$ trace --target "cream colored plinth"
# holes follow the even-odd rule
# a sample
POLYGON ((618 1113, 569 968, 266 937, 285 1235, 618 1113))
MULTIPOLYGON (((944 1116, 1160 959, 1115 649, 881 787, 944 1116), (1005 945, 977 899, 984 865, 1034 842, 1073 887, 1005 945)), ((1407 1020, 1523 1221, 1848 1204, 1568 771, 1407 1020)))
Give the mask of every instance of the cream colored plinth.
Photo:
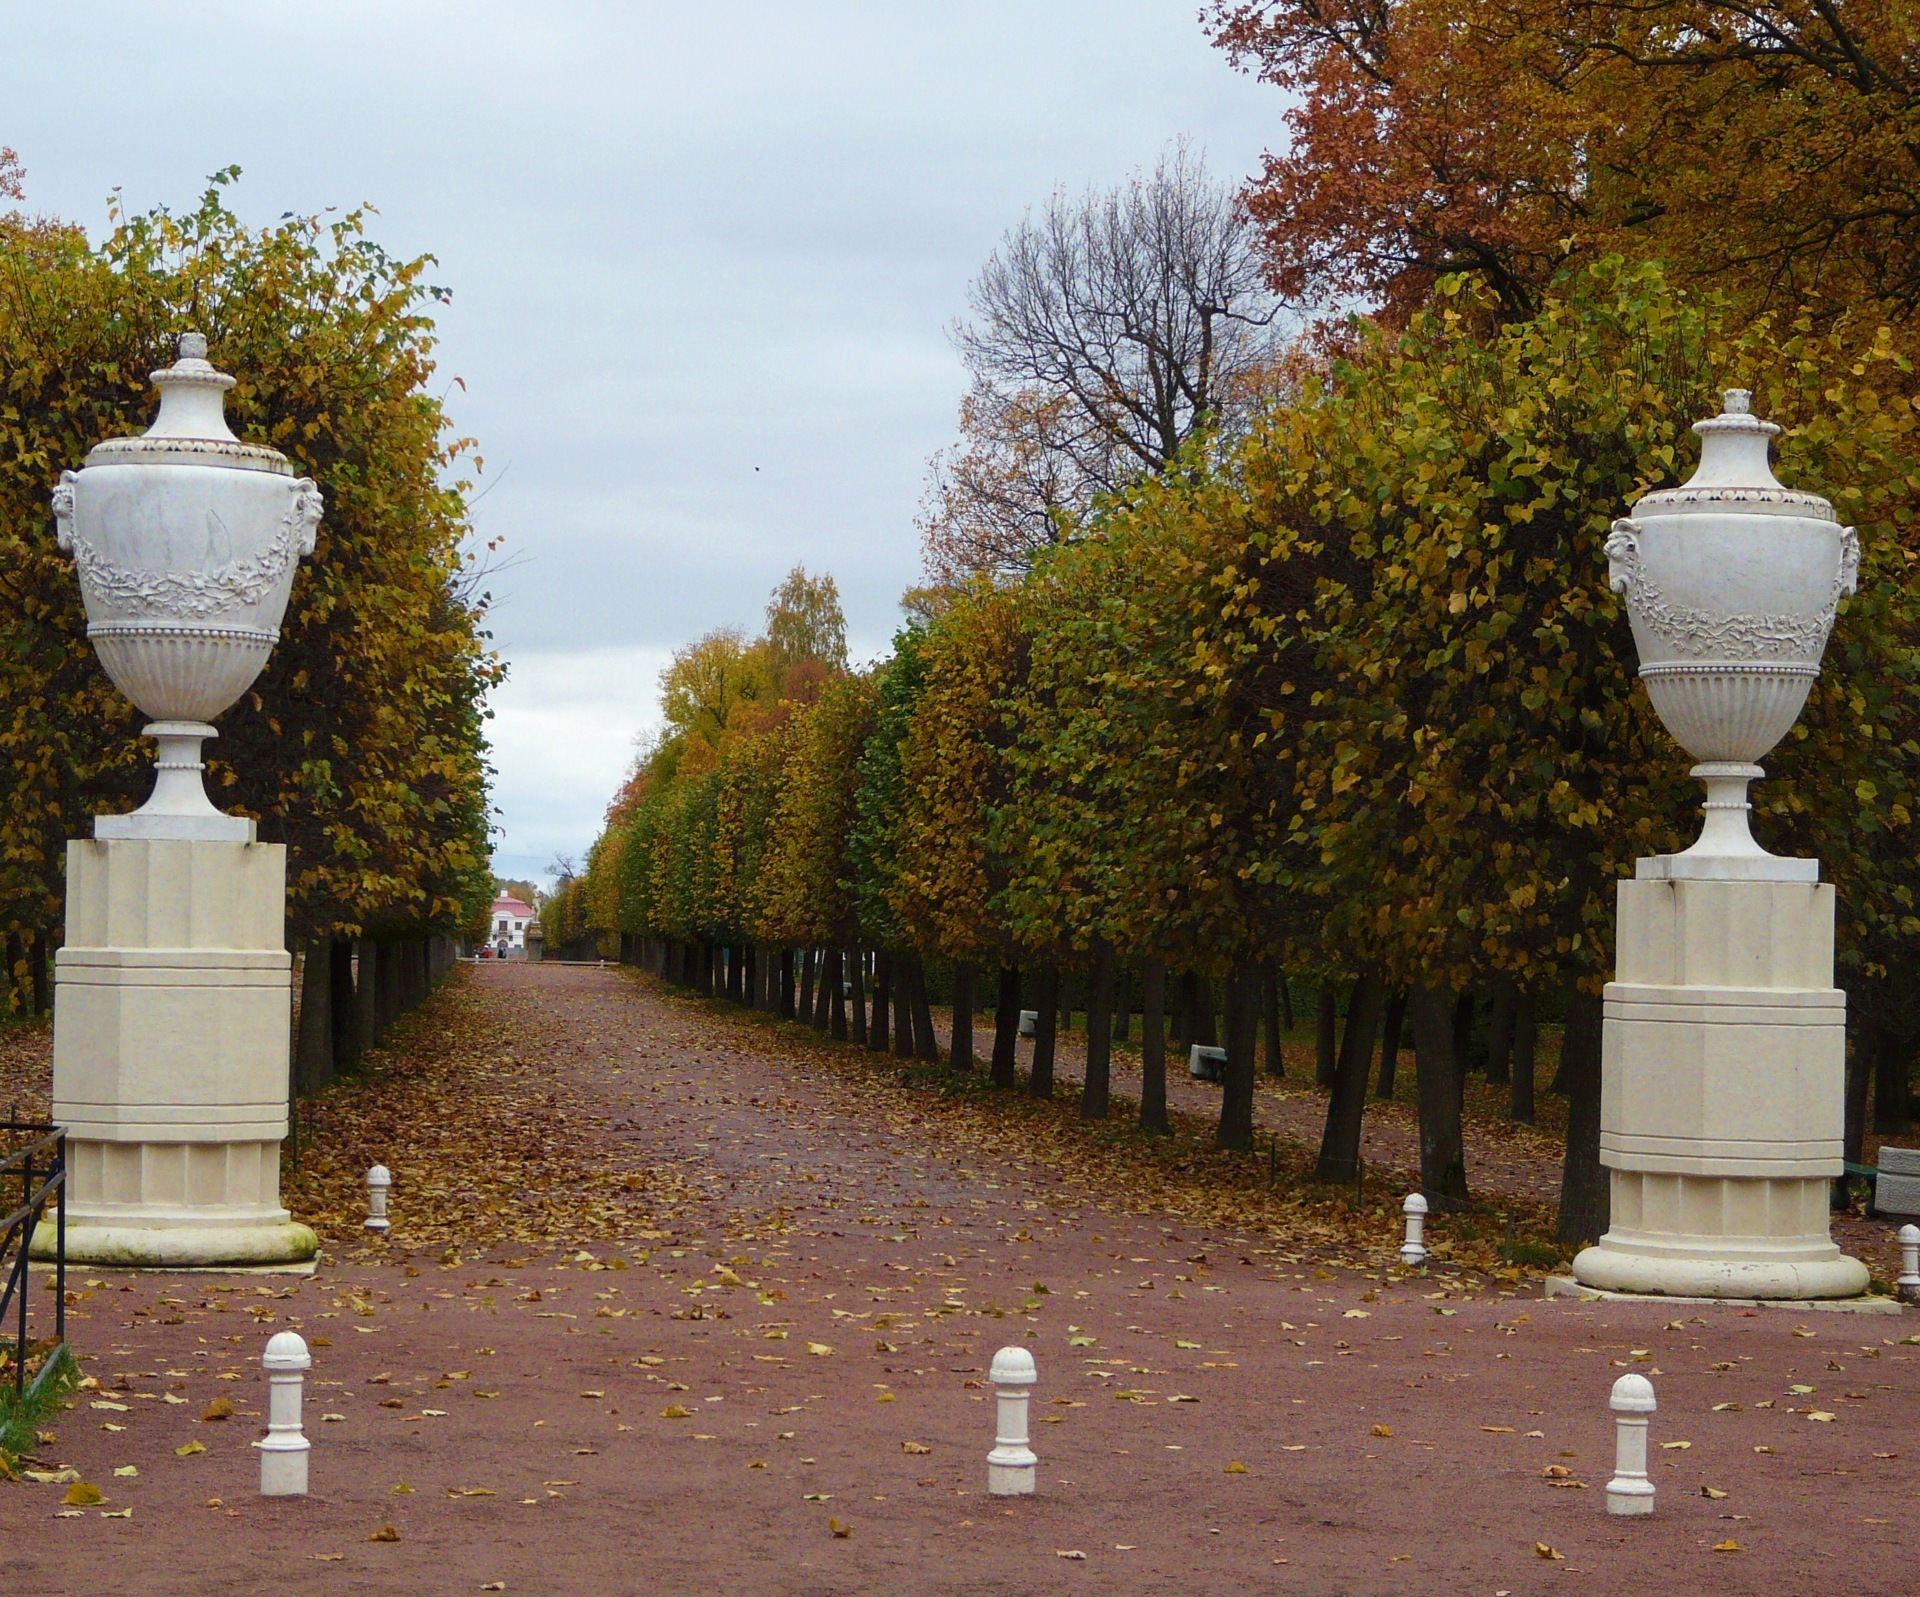
POLYGON ((1846 996, 1832 986, 1833 888, 1809 882, 1640 878, 1619 883, 1618 979, 1605 989, 1600 1157, 1611 1172, 1611 1229, 1576 1258, 1573 1273, 1586 1286, 1611 1291, 1711 1298, 1813 1299, 1853 1296, 1868 1285, 1866 1267, 1840 1253, 1828 1234, 1828 1183, 1842 1172, 1846 996))
MULTIPOLYGON (((318 1239, 279 1203, 279 1146, 286 1132, 291 964, 283 943, 285 850, 279 846, 215 841, 110 839, 69 843, 67 937, 56 963, 54 1117, 68 1129, 71 1169, 66 1242, 70 1262, 167 1267, 277 1264, 313 1257, 318 1239)), ((43 1225, 34 1251, 49 1251, 52 1228, 43 1225)))

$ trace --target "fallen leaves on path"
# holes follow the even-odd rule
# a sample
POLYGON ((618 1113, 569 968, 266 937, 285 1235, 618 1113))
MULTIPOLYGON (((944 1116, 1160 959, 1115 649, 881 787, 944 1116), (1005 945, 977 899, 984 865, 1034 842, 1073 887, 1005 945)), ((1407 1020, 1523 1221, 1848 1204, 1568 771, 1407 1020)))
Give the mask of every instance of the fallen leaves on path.
POLYGON ((289 1142, 283 1172, 283 1201, 332 1246, 362 1257, 386 1249, 474 1251, 501 1244, 557 1250, 658 1232, 688 1204, 695 1189, 670 1171, 632 1168, 613 1155, 606 1119, 568 1083, 567 1061, 540 1055, 538 1033, 506 1024, 498 993, 487 992, 461 967, 437 993, 398 1026, 355 1074, 301 1104, 303 1126, 298 1168, 289 1142), (384 1244, 365 1231, 365 1171, 376 1162, 392 1170, 391 1230, 384 1244))

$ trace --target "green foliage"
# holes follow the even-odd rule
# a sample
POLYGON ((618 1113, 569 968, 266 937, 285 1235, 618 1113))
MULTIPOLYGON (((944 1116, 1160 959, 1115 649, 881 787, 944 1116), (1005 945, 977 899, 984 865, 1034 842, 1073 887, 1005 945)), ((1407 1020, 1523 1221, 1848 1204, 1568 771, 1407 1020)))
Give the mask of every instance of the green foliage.
POLYGON ((899 829, 902 806, 902 749, 927 679, 924 652, 927 624, 914 619, 896 633, 892 658, 880 671, 877 686, 878 699, 872 732, 858 759, 855 817, 847 848, 855 886, 857 920, 864 939, 877 946, 902 947, 906 939, 892 900, 901 870, 899 829))
POLYGON ((76 228, 0 217, 0 575, 9 596, 0 618, 0 693, 9 711, 0 721, 0 911, 15 928, 46 928, 58 921, 64 838, 83 832, 90 814, 132 807, 151 785, 150 747, 138 739, 139 717, 92 658, 72 565, 55 547, 47 499, 62 467, 77 466, 97 441, 143 431, 154 415, 148 372, 171 362, 174 335, 189 327, 208 334, 216 361, 239 377, 226 408, 236 434, 280 449, 324 491, 327 509, 314 557, 299 567, 278 647, 255 687, 222 718, 220 739, 209 746, 209 788, 217 804, 258 817, 262 839, 289 845, 289 912, 296 937, 365 930, 461 929, 489 899, 483 699, 501 669, 487 649, 473 569, 461 550, 468 524, 461 465, 467 452, 432 393, 431 257, 396 262, 365 234, 366 214, 292 218, 255 232, 224 207, 227 171, 187 215, 114 213, 112 232, 96 247, 76 228))
POLYGON ((875 682, 847 679, 752 726, 738 716, 708 770, 680 766, 637 805, 620 851, 622 927, 667 936, 865 942, 959 959, 1076 959, 1098 946, 1217 972, 1263 960, 1335 972, 1376 965, 1391 981, 1447 987, 1508 975, 1539 992, 1599 984, 1611 970, 1614 885, 1638 856, 1680 848, 1698 827, 1698 792, 1637 682, 1630 628, 1606 577, 1608 526, 1643 492, 1683 479, 1698 456, 1688 428, 1736 381, 1786 430, 1777 449, 1783 480, 1828 494, 1863 539, 1862 592, 1845 606, 1810 705, 1756 791, 1756 829, 1774 849, 1818 855, 1840 890, 1843 970, 1879 989, 1920 973, 1911 826, 1920 771, 1914 505, 1920 457, 1910 371, 1885 332, 1833 324, 1727 329, 1715 303, 1676 290, 1656 268, 1606 260, 1565 273, 1536 315, 1501 323, 1458 281, 1396 335, 1369 328, 1230 449, 1203 446, 1098 508, 1081 536, 1041 558, 1018 584, 953 588, 899 635, 875 682))

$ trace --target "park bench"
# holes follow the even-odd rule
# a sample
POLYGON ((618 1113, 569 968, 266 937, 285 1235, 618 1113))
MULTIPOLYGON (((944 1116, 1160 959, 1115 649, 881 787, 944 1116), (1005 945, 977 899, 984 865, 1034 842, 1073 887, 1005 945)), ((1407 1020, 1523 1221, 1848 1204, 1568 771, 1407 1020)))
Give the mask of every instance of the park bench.
POLYGON ((1215 1083, 1224 1083, 1227 1058, 1227 1052, 1223 1047, 1194 1044, 1190 1047, 1189 1074, 1193 1079, 1215 1083))

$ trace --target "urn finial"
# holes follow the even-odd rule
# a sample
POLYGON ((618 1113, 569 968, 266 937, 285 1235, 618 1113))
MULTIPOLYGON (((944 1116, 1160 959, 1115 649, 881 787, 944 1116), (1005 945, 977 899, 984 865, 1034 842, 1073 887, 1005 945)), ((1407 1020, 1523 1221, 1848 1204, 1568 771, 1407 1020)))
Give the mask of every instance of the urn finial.
POLYGON ((238 441, 224 418, 224 396, 237 379, 214 368, 206 358, 209 343, 203 334, 190 331, 180 335, 177 342, 178 355, 175 365, 151 373, 151 379, 161 391, 159 413, 145 436, 152 438, 187 438, 238 441))

